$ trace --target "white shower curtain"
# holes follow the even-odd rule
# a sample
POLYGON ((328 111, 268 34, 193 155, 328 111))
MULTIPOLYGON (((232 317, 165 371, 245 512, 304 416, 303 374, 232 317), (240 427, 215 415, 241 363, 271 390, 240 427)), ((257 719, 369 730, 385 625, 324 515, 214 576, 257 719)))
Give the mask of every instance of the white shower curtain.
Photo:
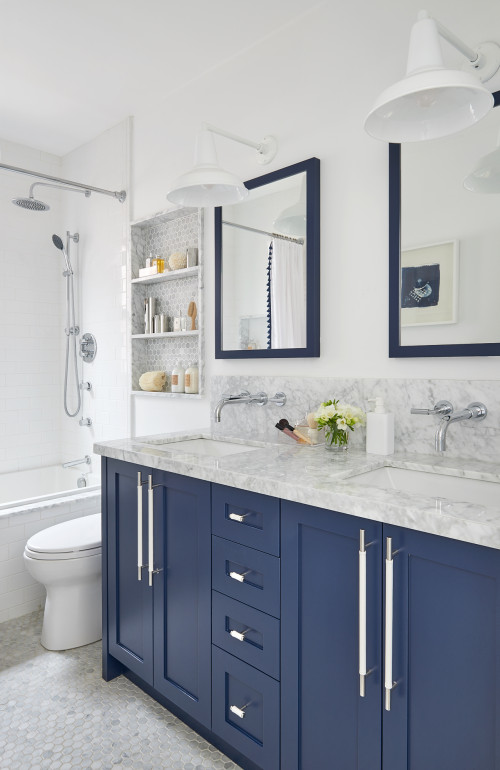
POLYGON ((271 348, 301 348, 306 347, 306 279, 305 246, 291 241, 278 238, 274 238, 272 243, 273 247, 271 269, 271 348))

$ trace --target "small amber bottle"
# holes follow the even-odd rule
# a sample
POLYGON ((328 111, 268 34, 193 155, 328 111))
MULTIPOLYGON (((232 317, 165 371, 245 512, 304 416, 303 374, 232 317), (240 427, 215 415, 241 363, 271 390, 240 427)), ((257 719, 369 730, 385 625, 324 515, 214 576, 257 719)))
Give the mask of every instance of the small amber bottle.
POLYGON ((156 256, 152 261, 152 265, 156 265, 157 267, 157 271, 158 273, 162 273, 164 272, 165 262, 164 258, 160 256, 156 256))

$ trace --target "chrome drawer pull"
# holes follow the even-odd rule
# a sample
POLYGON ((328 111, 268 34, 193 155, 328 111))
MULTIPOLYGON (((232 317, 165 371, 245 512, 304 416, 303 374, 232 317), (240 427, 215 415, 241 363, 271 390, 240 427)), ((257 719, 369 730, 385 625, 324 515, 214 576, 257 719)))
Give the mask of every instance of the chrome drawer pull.
POLYGON ((142 481, 142 477, 141 472, 138 472, 137 477, 137 559, 138 581, 142 581, 142 569, 144 565, 142 563, 143 540, 142 523, 143 508, 142 505, 142 485, 147 483, 146 481, 142 481))
POLYGON ((161 485, 153 485, 153 476, 148 474, 148 574, 149 586, 152 587, 153 583, 153 574, 157 574, 163 570, 154 568, 153 564, 154 560, 154 492, 154 488, 161 485))
POLYGON ((252 629, 248 628, 245 631, 241 632, 239 632, 234 629, 232 629, 229 633, 232 637, 241 642, 245 641, 246 634, 252 629))
POLYGON ((360 697, 365 697, 366 691, 366 677, 367 673, 366 658, 367 626, 366 628, 367 609, 366 606, 366 559, 365 530, 360 530, 359 559, 359 673, 360 697))
POLYGON ((239 514, 232 512, 231 512, 228 517, 231 520, 242 523, 244 520, 249 514, 239 514))
POLYGON ((230 711, 241 719, 245 718, 245 710, 250 704, 251 703, 247 703, 246 705, 241 708, 238 707, 234 705, 231 705, 229 709, 230 711))
POLYGON ((398 552, 392 550, 392 537, 386 537, 386 553, 385 568, 386 572, 385 623, 385 674, 384 678, 385 698, 385 711, 391 711, 391 692, 395 688, 397 683, 393 681, 393 590, 394 586, 393 575, 393 556, 398 552))
POLYGON ((229 577, 237 581, 242 583, 245 581, 245 577, 249 574, 251 570, 247 570, 247 571, 243 573, 239 573, 235 571, 233 571, 229 573, 229 577))

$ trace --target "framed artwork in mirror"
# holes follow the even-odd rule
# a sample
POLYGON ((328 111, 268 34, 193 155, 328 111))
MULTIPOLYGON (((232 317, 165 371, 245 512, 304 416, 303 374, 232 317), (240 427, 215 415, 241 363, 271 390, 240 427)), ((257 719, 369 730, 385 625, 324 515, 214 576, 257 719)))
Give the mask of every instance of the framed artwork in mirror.
POLYGON ((400 322, 402 327, 456 323, 458 315, 458 240, 448 242, 428 245, 401 251, 401 292, 400 296, 401 308, 400 322))
POLYGON ((389 357, 500 356, 500 305, 497 300, 500 282, 500 262, 498 255, 500 240, 500 219, 497 214, 500 203, 500 149, 498 142, 500 130, 500 92, 493 94, 495 106, 483 119, 469 129, 436 140, 389 145, 389 357))
POLYGON ((215 358, 274 358, 319 356, 320 200, 320 161, 312 158, 245 182, 250 194, 243 202, 215 208, 215 358))

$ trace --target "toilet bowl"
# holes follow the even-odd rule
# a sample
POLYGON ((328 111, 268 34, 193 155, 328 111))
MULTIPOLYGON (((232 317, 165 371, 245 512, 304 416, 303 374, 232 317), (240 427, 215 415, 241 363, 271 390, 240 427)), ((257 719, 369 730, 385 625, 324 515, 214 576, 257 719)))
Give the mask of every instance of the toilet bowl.
POLYGON ((101 513, 64 522, 38 532, 29 539, 24 549, 24 562, 27 570, 34 579, 45 586, 47 594, 44 613, 41 643, 46 649, 53 650, 71 649, 97 641, 102 636, 101 615, 101 513))

